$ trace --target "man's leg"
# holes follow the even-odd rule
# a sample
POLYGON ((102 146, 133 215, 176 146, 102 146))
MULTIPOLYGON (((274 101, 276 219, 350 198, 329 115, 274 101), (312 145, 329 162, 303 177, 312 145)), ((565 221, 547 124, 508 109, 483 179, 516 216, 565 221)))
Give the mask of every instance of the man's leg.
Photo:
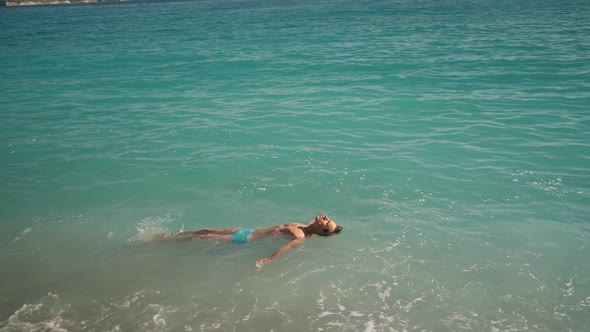
POLYGON ((192 230, 158 234, 153 237, 152 240, 189 240, 197 238, 210 239, 218 239, 230 242, 232 234, 240 230, 242 228, 228 228, 226 229, 212 229, 192 230))
POLYGON ((210 229, 194 230, 182 231, 181 234, 188 234, 192 235, 196 237, 203 237, 207 235, 230 235, 240 230, 242 228, 227 228, 225 229, 210 229))
POLYGON ((221 240, 227 242, 231 242, 232 240, 232 236, 231 234, 227 235, 217 234, 201 234, 203 235, 198 235, 193 237, 194 240, 195 238, 202 239, 212 239, 221 240))

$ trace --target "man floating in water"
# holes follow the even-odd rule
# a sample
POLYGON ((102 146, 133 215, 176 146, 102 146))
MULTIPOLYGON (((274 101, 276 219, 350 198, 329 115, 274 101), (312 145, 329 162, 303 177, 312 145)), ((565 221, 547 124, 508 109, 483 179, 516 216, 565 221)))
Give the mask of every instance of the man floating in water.
POLYGON ((303 242, 314 234, 322 236, 328 236, 340 233, 342 227, 338 225, 326 215, 317 215, 309 224, 293 223, 283 224, 267 228, 238 228, 216 229, 209 229, 181 231, 168 234, 162 234, 157 238, 162 239, 216 239, 236 243, 244 243, 273 235, 282 234, 295 239, 277 250, 270 256, 256 262, 256 267, 259 268, 265 263, 269 262, 284 252, 303 242))

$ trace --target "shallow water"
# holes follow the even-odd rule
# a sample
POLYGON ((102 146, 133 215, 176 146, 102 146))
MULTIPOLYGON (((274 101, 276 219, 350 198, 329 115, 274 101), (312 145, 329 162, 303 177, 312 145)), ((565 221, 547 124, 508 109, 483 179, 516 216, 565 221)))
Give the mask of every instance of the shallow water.
POLYGON ((0 277, 0 331, 195 331, 199 330, 350 331, 570 331, 584 331, 590 323, 590 112, 590 5, 584 1, 336 1, 262 1, 128 2, 124 3, 0 8, 0 277), (253 264, 287 242, 279 238, 241 245, 204 241, 154 243, 142 241, 158 232, 215 227, 262 227, 292 221, 306 222, 322 211, 344 227, 342 234, 328 238, 315 237, 257 271, 253 264))

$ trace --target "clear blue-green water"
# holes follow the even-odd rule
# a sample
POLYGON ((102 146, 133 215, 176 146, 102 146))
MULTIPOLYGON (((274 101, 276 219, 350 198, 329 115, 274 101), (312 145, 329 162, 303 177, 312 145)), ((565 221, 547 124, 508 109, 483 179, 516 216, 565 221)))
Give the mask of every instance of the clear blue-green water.
POLYGON ((139 2, 0 8, 0 331, 586 331, 590 325, 590 9, 589 1, 528 0, 324 1, 219 1, 139 2), (338 237, 314 238, 256 271, 254 263, 287 242, 279 237, 242 245, 203 240, 160 243, 142 241, 157 232, 217 227, 261 227, 293 221, 305 222, 323 211, 345 228, 338 237))

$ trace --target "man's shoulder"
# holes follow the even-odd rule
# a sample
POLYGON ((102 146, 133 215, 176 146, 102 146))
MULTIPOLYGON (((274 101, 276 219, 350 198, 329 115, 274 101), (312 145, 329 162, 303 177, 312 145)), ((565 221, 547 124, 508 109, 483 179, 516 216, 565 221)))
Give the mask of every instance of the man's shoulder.
POLYGON ((290 227, 296 227, 296 228, 300 227, 304 227, 307 225, 300 223, 296 222, 292 222, 287 224, 286 224, 283 226, 290 227))

